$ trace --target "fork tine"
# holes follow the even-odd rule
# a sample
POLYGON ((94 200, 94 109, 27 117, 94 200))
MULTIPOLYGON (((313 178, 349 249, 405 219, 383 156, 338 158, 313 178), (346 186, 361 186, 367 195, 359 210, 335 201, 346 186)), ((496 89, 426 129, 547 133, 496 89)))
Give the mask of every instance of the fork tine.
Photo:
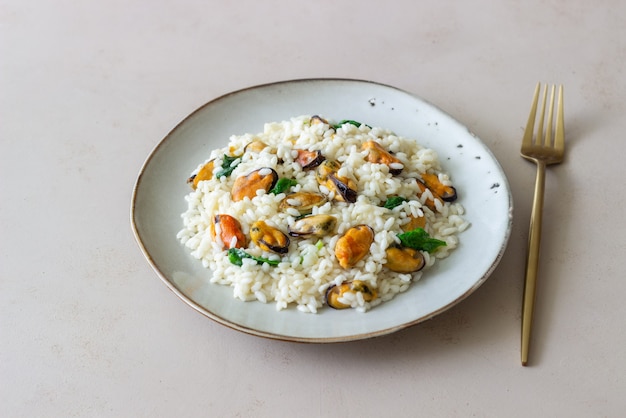
POLYGON ((542 105, 540 111, 540 117, 538 125, 536 131, 535 144, 539 145, 543 145, 544 122, 545 114, 547 99, 547 94, 548 88, 547 83, 544 87, 542 101, 542 105))
POLYGON ((538 83, 535 90, 530 112, 522 142, 522 147, 529 147, 532 145, 533 137, 533 131, 535 120, 540 89, 540 83, 538 83))
MULTIPOLYGON (((552 145, 553 118, 554 112, 555 89, 555 85, 552 85, 550 95, 550 99, 548 111, 548 116, 545 133, 545 136, 543 144, 547 147, 553 146, 552 145)), ((538 141, 538 144, 541 145, 542 143, 538 141)), ((546 86, 546 94, 547 92, 547 84, 546 86)))
POLYGON ((564 119, 563 96, 563 86, 560 84, 558 92, 557 117, 555 135, 555 147, 559 153, 564 151, 564 119))

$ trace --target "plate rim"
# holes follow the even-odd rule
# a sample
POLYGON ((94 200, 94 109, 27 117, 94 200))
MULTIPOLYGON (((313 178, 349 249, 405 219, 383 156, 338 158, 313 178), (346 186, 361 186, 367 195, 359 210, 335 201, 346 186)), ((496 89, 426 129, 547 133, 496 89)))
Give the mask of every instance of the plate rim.
POLYGON ((131 229, 136 242, 151 268, 171 292, 197 312, 220 324, 237 331, 251 335, 268 339, 290 342, 319 344, 324 343, 335 343, 355 341, 388 335, 424 322, 448 310, 463 301, 484 284, 498 266, 506 251, 512 231, 514 203, 509 181, 500 163, 487 145, 464 125, 438 106, 408 91, 389 84, 363 79, 335 77, 320 77, 316 78, 298 78, 251 85, 216 96, 193 110, 172 127, 162 139, 158 141, 149 153, 140 168, 132 190, 130 210, 130 217, 131 229), (136 208, 139 191, 147 168, 158 152, 181 126, 211 105, 232 96, 255 90, 282 85, 309 82, 333 82, 370 84, 385 88, 391 89, 399 93, 404 94, 431 107, 457 125, 466 129, 491 157, 493 162, 499 170, 507 192, 508 217, 502 242, 495 258, 479 279, 468 289, 462 294, 443 306, 427 314, 413 320, 396 325, 373 331, 340 336, 318 337, 307 337, 281 334, 274 332, 260 330, 233 322, 209 310, 193 300, 179 289, 171 278, 166 277, 156 261, 146 247, 139 231, 136 208))

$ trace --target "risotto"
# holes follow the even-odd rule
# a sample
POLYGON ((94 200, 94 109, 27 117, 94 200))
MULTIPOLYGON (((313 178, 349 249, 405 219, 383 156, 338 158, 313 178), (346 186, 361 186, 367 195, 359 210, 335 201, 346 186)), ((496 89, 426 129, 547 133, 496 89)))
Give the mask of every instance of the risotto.
POLYGON ((469 227, 450 176, 445 172, 434 150, 422 147, 416 140, 401 137, 388 130, 349 120, 335 122, 317 115, 295 117, 285 121, 266 123, 261 133, 233 135, 225 148, 212 150, 205 160, 192 172, 188 182, 192 190, 186 197, 188 208, 182 215, 183 227, 177 237, 204 266, 212 271, 210 282, 232 287, 234 297, 241 300, 274 303, 277 310, 294 307, 303 312, 315 313, 325 306, 337 309, 352 308, 363 312, 405 291, 437 262, 450 254, 459 244, 458 234, 469 227))

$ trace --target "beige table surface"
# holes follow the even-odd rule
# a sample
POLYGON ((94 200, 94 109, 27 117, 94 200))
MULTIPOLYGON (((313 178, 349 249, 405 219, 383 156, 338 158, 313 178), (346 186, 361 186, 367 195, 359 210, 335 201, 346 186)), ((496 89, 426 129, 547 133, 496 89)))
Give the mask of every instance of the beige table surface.
POLYGON ((624 154, 626 150, 626 1, 305 1, 33 1, 3 0, 0 11, 0 417, 170 417, 193 416, 230 417, 622 417, 626 410, 626 291, 624 154), (399 87, 438 105, 473 131, 492 149, 508 176, 516 208, 509 247, 494 275, 469 298, 434 319, 389 336, 343 344, 299 344, 263 339, 226 328, 197 313, 169 291, 147 264, 134 239, 129 220, 131 192, 143 160, 171 128, 200 105, 229 91, 272 81, 321 77, 340 77, 372 80, 399 87), (540 281, 530 367, 519 366, 521 304, 525 249, 536 167, 519 157, 519 144, 536 82, 564 83, 568 153, 565 163, 548 171, 540 281))

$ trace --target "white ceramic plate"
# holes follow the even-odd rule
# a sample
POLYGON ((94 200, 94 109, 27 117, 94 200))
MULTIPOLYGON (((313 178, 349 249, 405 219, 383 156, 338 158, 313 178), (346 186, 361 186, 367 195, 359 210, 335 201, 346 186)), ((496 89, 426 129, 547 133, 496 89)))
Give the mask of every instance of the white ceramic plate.
POLYGON ((498 263, 508 242, 512 219, 512 200, 507 180, 500 166, 488 148, 466 128, 438 108, 408 93, 389 86, 365 81, 338 79, 311 79, 280 82, 248 88, 219 97, 196 110, 171 131, 150 154, 140 172, 132 196, 131 219, 135 236, 148 261, 167 286, 184 301, 199 312, 222 324, 253 335, 292 341, 321 343, 347 341, 388 334, 428 319, 448 309, 468 296, 486 280, 498 263), (459 193, 459 202, 463 204, 472 227, 459 235, 460 245, 449 257, 439 262, 406 292, 366 313, 347 310, 320 309, 317 314, 304 314, 294 308, 277 312, 274 303, 242 302, 233 298, 231 288, 208 283, 211 272, 203 267, 175 237, 182 226, 181 214, 186 208, 184 197, 190 190, 186 180, 194 168, 203 161, 212 149, 224 147, 231 135, 262 132, 264 122, 286 120, 293 116, 320 114, 333 120, 350 119, 390 129, 399 135, 416 139, 420 143, 437 151, 445 171, 449 172, 459 193))

